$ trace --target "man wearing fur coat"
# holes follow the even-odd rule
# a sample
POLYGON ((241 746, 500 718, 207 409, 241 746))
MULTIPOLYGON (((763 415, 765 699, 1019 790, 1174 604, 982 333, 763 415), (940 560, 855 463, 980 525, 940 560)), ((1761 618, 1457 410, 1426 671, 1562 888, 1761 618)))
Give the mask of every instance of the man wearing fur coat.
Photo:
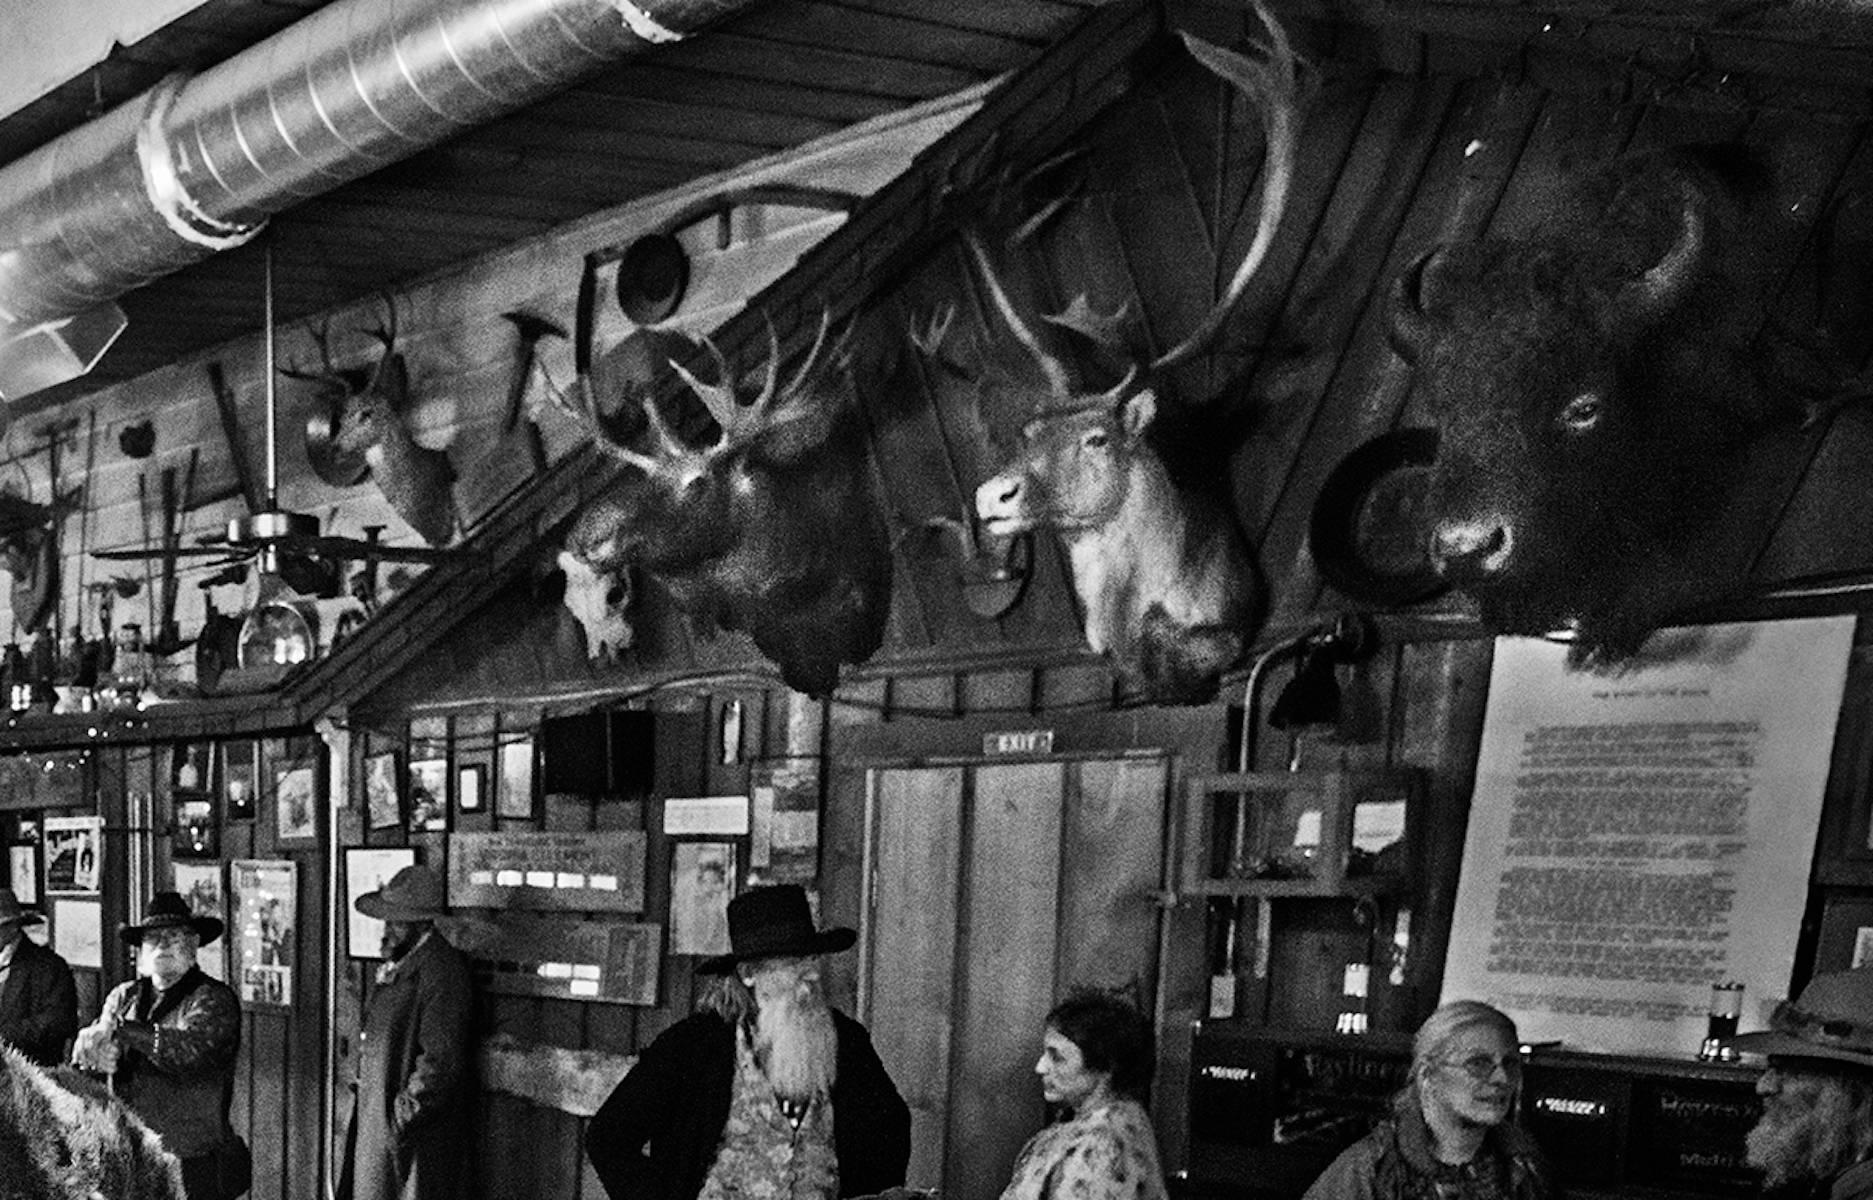
POLYGON ((354 1107, 347 1140, 348 1152, 338 1191, 339 1200, 452 1200, 461 1194, 470 1139, 472 984, 468 960, 435 930, 435 921, 447 914, 444 882, 434 871, 420 865, 403 868, 380 889, 358 898, 357 910, 386 922, 381 944, 386 960, 369 995, 357 1048, 354 1107))

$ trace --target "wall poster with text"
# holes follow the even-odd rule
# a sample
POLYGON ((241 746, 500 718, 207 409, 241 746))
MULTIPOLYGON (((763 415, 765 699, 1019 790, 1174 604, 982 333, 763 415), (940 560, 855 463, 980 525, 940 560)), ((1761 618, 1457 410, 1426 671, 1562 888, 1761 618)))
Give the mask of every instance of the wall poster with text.
POLYGON ((1566 646, 1530 638, 1497 638, 1443 988, 1444 999, 1484 999, 1514 1016, 1524 1041, 1564 1040, 1571 1048, 1632 1053, 1693 1053, 1705 1036, 1712 984, 1731 980, 1745 985, 1742 1029, 1764 1028, 1771 1008, 1788 990, 1854 626, 1852 616, 1666 630, 1654 635, 1633 665, 1612 675, 1568 668, 1566 646))

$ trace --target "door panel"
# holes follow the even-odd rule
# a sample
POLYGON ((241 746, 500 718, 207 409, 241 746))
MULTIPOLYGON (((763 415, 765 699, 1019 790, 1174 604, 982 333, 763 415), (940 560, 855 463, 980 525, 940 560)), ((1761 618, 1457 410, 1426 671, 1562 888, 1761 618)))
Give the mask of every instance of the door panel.
POLYGON ((951 1016, 958 930, 957 897, 963 818, 963 771, 962 767, 876 771, 875 837, 872 878, 884 885, 884 895, 873 895, 865 930, 871 984, 865 1008, 874 1044, 911 1111, 913 1148, 908 1182, 914 1187, 937 1187, 941 1180, 949 1105, 951 1016))
POLYGON ((883 768, 870 771, 862 1008, 881 1056, 913 1111, 912 1187, 941 1187, 947 1200, 994 1200, 1006 1185, 1019 1148, 1046 1118, 1034 1068, 1046 1013, 1067 986, 1139 984, 1147 1012, 1155 999, 1157 912, 1153 898, 1160 884, 1169 760, 1154 758, 972 763, 960 766, 883 768))

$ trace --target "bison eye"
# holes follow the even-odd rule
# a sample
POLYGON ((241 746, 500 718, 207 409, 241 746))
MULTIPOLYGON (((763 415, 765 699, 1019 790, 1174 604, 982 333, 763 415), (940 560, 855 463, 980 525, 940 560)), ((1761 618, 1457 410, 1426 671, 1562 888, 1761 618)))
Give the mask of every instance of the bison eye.
POLYGON ((1084 436, 1082 444, 1087 448, 1100 448, 1106 446, 1110 440, 1107 432, 1103 430, 1094 430, 1089 432, 1084 436))
POLYGON ((1589 392, 1576 396, 1563 407, 1560 414, 1560 422, 1568 430, 1578 432, 1589 430, 1598 423, 1602 414, 1602 404, 1597 394, 1589 392))

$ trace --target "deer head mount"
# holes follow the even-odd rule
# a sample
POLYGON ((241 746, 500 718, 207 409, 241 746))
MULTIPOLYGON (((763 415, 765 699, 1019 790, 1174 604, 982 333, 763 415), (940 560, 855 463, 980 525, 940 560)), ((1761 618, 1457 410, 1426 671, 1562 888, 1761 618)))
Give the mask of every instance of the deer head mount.
MULTIPOLYGON (((998 536, 1049 527, 1066 543, 1089 646, 1110 658, 1123 676, 1155 702, 1200 703, 1213 697, 1222 674, 1240 659, 1262 600, 1248 550, 1224 499, 1178 487, 1147 434, 1159 414, 1163 375, 1201 352, 1215 339, 1272 246, 1293 180, 1301 101, 1299 65, 1284 31, 1260 0, 1251 3, 1268 36, 1249 56, 1182 34, 1194 58, 1252 100, 1262 123, 1265 163, 1256 231, 1227 288, 1195 330, 1153 359, 1130 358, 1117 384, 1097 392, 1078 387, 1070 365, 1048 351, 1032 324, 1010 299, 978 234, 965 238, 999 315, 1039 368, 1046 385, 1033 393, 1032 414, 1013 460, 976 490, 976 511, 987 531, 998 536)), ((1082 297, 1049 321, 1118 351, 1118 317, 1099 314, 1082 297)))
POLYGON ((327 328, 311 333, 322 363, 320 371, 284 370, 286 375, 318 384, 319 396, 306 427, 306 450, 316 473, 335 486, 349 486, 371 477, 394 511, 430 546, 452 542, 458 523, 453 491, 456 474, 446 452, 419 445, 405 422, 409 401, 408 370, 402 355, 396 351, 396 306, 391 302, 385 324, 370 333, 384 348, 370 369, 341 370, 333 364, 327 328))

